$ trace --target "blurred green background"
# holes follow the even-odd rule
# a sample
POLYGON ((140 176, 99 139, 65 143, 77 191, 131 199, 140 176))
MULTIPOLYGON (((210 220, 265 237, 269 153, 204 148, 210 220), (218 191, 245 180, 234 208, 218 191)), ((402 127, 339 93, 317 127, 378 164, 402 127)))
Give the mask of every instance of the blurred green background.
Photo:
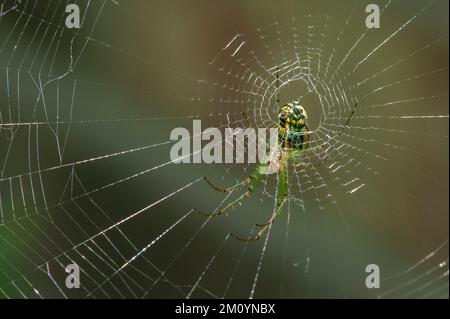
MULTIPOLYGON (((64 29, 65 1, 5 1, 4 8, 13 8, 0 17, 0 101, 2 138, 0 144, 2 222, 0 226, 0 297, 152 297, 185 297, 201 276, 200 286, 191 297, 248 297, 258 272, 255 297, 322 298, 448 297, 448 2, 392 1, 381 14, 381 29, 367 31, 364 24, 367 3, 387 4, 382 1, 126 1, 95 1, 78 1, 83 18, 81 30, 64 29), (331 148, 327 164, 293 174, 291 202, 272 228, 260 270, 258 266, 265 241, 246 244, 229 238, 219 253, 215 255, 228 232, 248 234, 254 224, 266 221, 273 207, 273 177, 229 215, 208 220, 192 212, 174 228, 170 227, 192 209, 214 210, 225 197, 199 181, 165 200, 166 196, 205 175, 226 187, 250 174, 253 165, 170 164, 168 139, 174 127, 192 128, 192 118, 201 118, 203 127, 242 123, 241 111, 247 112, 254 127, 274 121, 276 105, 252 96, 249 103, 226 103, 226 99, 248 99, 244 91, 256 87, 229 76, 241 72, 239 68, 253 52, 268 69, 301 55, 307 61, 322 63, 310 68, 331 88, 345 93, 350 101, 362 100, 349 129, 341 138, 346 148, 331 148), (74 261, 82 268, 82 290, 64 289, 64 267, 74 261), (371 290, 364 286, 366 264, 377 263, 381 270, 381 289, 371 290), (237 34, 243 34, 242 61, 222 49, 237 34), (366 186, 352 195, 346 182, 356 178, 366 186), (332 162, 350 163, 337 173, 328 167, 332 162), (330 71, 340 70, 334 79, 323 70, 331 54, 330 71), (150 244, 148 248, 115 276, 115 271, 150 244), (356 84, 397 62, 395 66, 361 85, 356 84), (354 73, 355 66, 381 44, 354 73), (321 57, 307 48, 321 48, 321 57), (367 96, 363 96, 388 84, 394 84, 367 96), (117 227, 109 227, 131 216, 117 227), (219 86, 223 83, 239 92, 219 86)), ((283 103, 303 95, 312 126, 344 123, 350 106, 334 102, 335 109, 324 109, 319 98, 301 81, 292 81, 279 91, 283 103)), ((272 78, 253 59, 246 65, 263 78, 272 78)))

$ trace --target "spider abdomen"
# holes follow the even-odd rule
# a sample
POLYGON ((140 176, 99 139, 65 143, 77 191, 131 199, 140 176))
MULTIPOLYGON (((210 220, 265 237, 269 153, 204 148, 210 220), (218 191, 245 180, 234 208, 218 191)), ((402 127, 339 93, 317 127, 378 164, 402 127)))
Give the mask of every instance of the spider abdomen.
POLYGON ((294 101, 287 104, 282 107, 278 116, 278 141, 281 147, 286 148, 302 149, 308 147, 308 135, 307 118, 307 114, 303 106, 298 101, 294 101))

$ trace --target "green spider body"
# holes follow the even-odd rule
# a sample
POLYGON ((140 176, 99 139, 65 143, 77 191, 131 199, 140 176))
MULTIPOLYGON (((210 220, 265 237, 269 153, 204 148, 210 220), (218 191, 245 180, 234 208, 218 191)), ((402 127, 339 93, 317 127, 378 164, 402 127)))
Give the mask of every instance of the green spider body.
POLYGON ((262 228, 255 237, 246 239, 233 235, 237 239, 246 241, 251 240, 257 240, 261 237, 276 218, 280 212, 288 197, 289 179, 289 173, 288 168, 290 159, 298 159, 302 151, 308 147, 308 128, 306 123, 307 117, 307 113, 297 100, 283 106, 280 110, 278 117, 278 137, 279 151, 275 161, 268 161, 259 165, 252 174, 243 181, 229 188, 224 189, 217 187, 205 178, 205 179, 210 186, 218 191, 224 192, 228 192, 248 184, 247 190, 241 195, 222 209, 205 215, 221 215, 247 197, 249 197, 254 190, 260 183, 264 175, 262 172, 270 165, 275 166, 275 170, 278 175, 276 200, 276 208, 268 222, 263 224, 255 224, 262 228))
MULTIPOLYGON (((302 155, 309 147, 309 132, 307 124, 307 113, 301 104, 297 101, 293 101, 280 108, 278 116, 278 141, 279 149, 274 159, 261 164, 257 167, 253 173, 241 182, 228 188, 219 188, 212 183, 204 176, 205 181, 214 189, 221 192, 230 192, 247 185, 247 190, 225 207, 212 213, 199 213, 206 216, 216 216, 221 215, 231 208, 238 204, 251 195, 254 190, 260 183, 268 168, 270 172, 276 172, 277 176, 276 206, 270 219, 265 224, 255 224, 262 229, 254 237, 244 238, 231 234, 234 238, 244 241, 252 241, 260 239, 277 217, 281 211, 288 198, 289 190, 289 164, 291 161, 297 166, 301 165, 308 166, 302 159, 302 155)), ((344 130, 348 126, 358 104, 355 103, 341 130, 337 132, 330 139, 334 139, 342 134, 344 130)), ((321 150, 323 145, 329 142, 326 142, 313 148, 308 151, 321 150)), ((279 99, 277 96, 277 104, 279 99)))

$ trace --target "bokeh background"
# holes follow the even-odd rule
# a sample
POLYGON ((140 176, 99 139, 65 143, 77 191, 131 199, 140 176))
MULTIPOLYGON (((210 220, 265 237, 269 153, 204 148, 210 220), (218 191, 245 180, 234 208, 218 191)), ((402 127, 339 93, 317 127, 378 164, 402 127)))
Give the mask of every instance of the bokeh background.
MULTIPOLYGON (((64 28, 66 1, 3 1, 0 19, 0 168, 1 219, 0 228, 0 294, 1 298, 160 297, 250 297, 256 280, 254 298, 345 298, 448 297, 448 1, 372 1, 382 7, 381 28, 364 33, 367 1, 99 1, 72 1, 80 5, 83 23, 80 30, 64 28), (248 235, 253 224, 264 222, 271 214, 275 189, 272 176, 254 195, 228 215, 209 219, 190 212, 194 208, 206 211, 215 210, 224 198, 198 179, 205 175, 225 187, 251 174, 252 165, 170 164, 170 131, 177 126, 191 129, 193 118, 201 118, 203 127, 243 123, 242 111, 246 111, 253 126, 272 122, 277 110, 273 100, 262 102, 256 97, 249 103, 223 102, 229 98, 248 98, 243 92, 252 85, 233 80, 219 67, 238 73, 239 63, 224 48, 237 33, 246 41, 241 54, 254 52, 268 69, 300 55, 307 60, 318 61, 306 48, 321 46, 324 60, 332 54, 331 70, 344 61, 338 77, 324 79, 349 94, 348 101, 357 101, 377 88, 395 83, 365 98, 341 141, 353 147, 332 146, 324 165, 293 173, 291 202, 272 228, 268 239, 247 244, 225 237, 230 232, 248 235), (65 289, 65 265, 75 262, 81 266, 81 289, 65 289), (381 289, 365 288, 365 266, 374 263, 381 267, 381 289), (383 41, 389 40, 347 79, 343 77, 383 41), (344 184, 355 177, 365 186, 352 195, 344 184), (401 62, 360 87, 355 84, 397 62, 401 62), (329 165, 335 162, 351 164, 335 175, 329 165), (223 83, 240 91, 221 89, 223 83)), ((308 86, 300 80, 290 82, 279 91, 282 103, 302 96, 314 129, 327 120, 342 125, 351 105, 337 104, 325 113, 318 97, 308 93, 308 86)), ((253 61, 248 65, 264 79, 272 78, 253 61)))

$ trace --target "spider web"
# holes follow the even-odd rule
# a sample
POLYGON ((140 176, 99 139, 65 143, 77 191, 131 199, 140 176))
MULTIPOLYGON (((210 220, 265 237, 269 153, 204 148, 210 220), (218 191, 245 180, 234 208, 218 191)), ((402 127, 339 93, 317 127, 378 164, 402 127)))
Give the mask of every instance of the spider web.
MULTIPOLYGON (((0 293, 3 298, 145 298, 309 297, 448 298, 448 18, 446 1, 397 3, 393 1, 381 2, 381 29, 367 29, 364 23, 366 2, 321 1, 279 5, 276 10, 248 9, 256 15, 224 31, 199 31, 208 41, 161 39, 161 34, 181 33, 178 26, 157 29, 159 13, 155 6, 144 2, 132 4, 116 1, 75 1, 82 11, 81 30, 64 27, 66 1, 8 1, 0 2, 0 57, 1 79, 0 132, 0 293), (221 217, 202 217, 195 210, 215 211, 240 195, 239 189, 228 194, 216 193, 203 180, 203 175, 223 186, 232 185, 251 174, 255 164, 172 164, 169 158, 171 129, 179 127, 191 128, 193 119, 202 119, 202 127, 276 127, 278 95, 282 104, 298 98, 308 111, 312 148, 303 155, 304 165, 291 165, 288 204, 261 241, 244 243, 233 239, 229 232, 249 237, 258 231, 254 224, 266 221, 272 213, 277 191, 277 174, 267 175, 253 195, 221 217), (365 288, 365 266, 374 263, 381 267, 381 289, 365 288), (75 263, 81 267, 81 289, 65 288, 66 266, 75 263), (140 8, 156 9, 150 20, 140 8)), ((215 9, 204 5, 192 14, 200 20, 201 12, 228 10, 225 5, 215 9)))

